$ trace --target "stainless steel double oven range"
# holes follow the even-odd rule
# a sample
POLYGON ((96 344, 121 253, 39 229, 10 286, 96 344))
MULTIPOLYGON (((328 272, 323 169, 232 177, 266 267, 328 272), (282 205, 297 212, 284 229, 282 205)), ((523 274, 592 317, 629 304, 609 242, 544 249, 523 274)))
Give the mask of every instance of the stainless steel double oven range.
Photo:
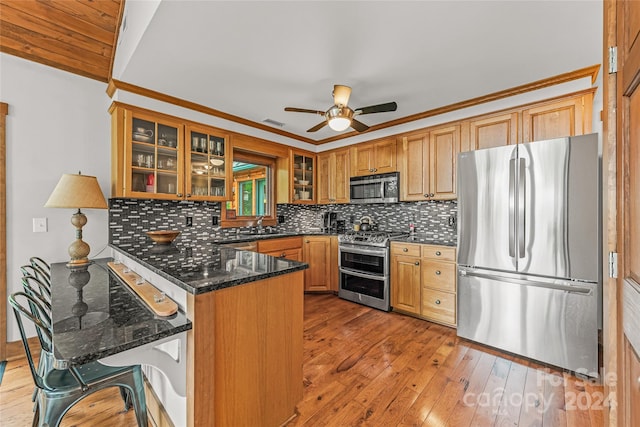
POLYGON ((378 231, 351 231, 338 236, 340 284, 338 294, 341 298, 356 302, 378 309, 386 311, 390 311, 390 239, 395 237, 406 236, 406 233, 402 233, 378 231))

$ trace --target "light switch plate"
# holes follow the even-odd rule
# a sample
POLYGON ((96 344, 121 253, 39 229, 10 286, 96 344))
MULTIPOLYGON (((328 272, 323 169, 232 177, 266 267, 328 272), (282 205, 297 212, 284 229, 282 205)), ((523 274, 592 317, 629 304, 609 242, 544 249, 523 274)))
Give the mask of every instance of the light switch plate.
POLYGON ((47 219, 46 217, 44 218, 33 218, 33 232, 35 233, 42 232, 46 232, 48 231, 47 226, 47 219))

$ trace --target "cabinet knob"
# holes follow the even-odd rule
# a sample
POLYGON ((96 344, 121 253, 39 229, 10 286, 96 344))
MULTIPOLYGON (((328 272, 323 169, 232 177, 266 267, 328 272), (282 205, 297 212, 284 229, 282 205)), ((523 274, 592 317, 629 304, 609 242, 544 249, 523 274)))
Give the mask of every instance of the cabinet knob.
POLYGON ((177 197, 183 197, 183 194, 181 193, 177 193, 177 197))
POLYGON ((440 251, 436 251, 435 254, 437 256, 441 256, 441 252, 440 251))
POLYGON ((436 271, 435 272, 436 275, 441 275, 441 271, 438 270, 436 271))
POLYGON ((375 169, 371 168, 370 167, 369 172, 373 172, 374 170, 375 169))
POLYGON ((187 198, 190 198, 191 196, 190 192, 189 194, 188 192, 186 195, 187 198))
POLYGON ((280 258, 285 258, 286 257, 286 253, 282 253, 280 256, 280 258))
POLYGON ((305 240, 305 243, 309 243, 310 241, 309 240, 305 240))
POLYGON ((419 261, 416 261, 415 264, 417 266, 421 265, 420 264, 419 261))
POLYGON ((425 199, 426 198, 430 197, 429 196, 428 192, 427 194, 424 194, 425 199))
POLYGON ((408 252, 408 248, 403 248, 403 250, 402 248, 403 252, 408 252))
POLYGON ((374 168, 373 171, 376 172, 377 172, 377 168, 374 168))
POLYGON ((440 305, 441 301, 439 299, 435 301, 436 306, 437 305, 440 305))
POLYGON ((434 193, 430 193, 429 196, 430 197, 434 197, 434 193))

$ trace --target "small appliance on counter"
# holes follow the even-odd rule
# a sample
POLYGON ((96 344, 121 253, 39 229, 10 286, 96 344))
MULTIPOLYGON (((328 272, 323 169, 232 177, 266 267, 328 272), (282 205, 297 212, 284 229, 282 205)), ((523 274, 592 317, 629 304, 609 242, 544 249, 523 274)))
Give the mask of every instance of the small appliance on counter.
POLYGON ((338 225, 337 224, 337 212, 324 212, 322 215, 322 231, 326 233, 333 233, 337 232, 338 225))

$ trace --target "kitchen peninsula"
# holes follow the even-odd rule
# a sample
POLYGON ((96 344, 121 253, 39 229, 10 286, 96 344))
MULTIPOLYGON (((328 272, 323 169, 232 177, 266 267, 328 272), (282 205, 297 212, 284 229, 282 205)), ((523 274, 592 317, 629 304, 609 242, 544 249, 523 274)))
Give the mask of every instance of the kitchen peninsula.
MULTIPOLYGON (((147 375, 159 399, 171 415, 176 399, 186 405, 186 421, 172 420, 175 425, 202 426, 250 425, 255 426, 279 426, 294 415, 296 404, 302 399, 303 325, 303 270, 307 268, 306 264, 248 251, 237 250, 212 243, 190 247, 187 240, 178 240, 170 245, 155 245, 142 237, 122 245, 111 245, 116 260, 124 264, 176 301, 192 322, 192 329, 187 332, 186 369, 186 399, 167 392, 162 376, 147 375)), ((178 418, 184 418, 184 412, 177 408, 178 418)))

